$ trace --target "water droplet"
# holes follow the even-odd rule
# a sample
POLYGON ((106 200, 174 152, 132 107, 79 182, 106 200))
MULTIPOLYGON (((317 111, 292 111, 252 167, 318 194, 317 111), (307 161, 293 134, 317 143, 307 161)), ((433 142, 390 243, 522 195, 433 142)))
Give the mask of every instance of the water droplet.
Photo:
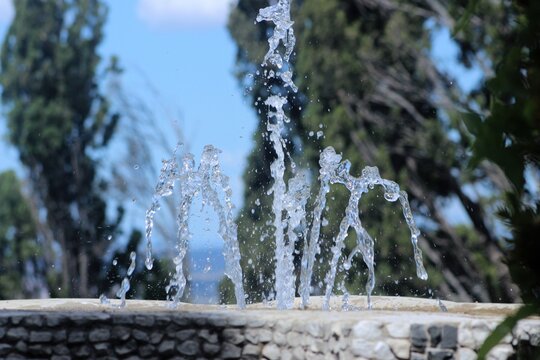
POLYGON ((112 235, 108 235, 107 238, 108 241, 111 241, 113 237, 112 235))
POLYGON ((139 165, 137 164, 136 164, 132 167, 136 170, 140 169, 139 168, 139 165))

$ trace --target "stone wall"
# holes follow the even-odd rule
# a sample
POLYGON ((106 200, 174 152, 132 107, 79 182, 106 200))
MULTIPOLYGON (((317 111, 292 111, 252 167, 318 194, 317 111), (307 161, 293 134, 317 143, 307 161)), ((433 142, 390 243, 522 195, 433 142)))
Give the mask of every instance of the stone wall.
MULTIPOLYGON (((0 358, 63 359, 113 358, 132 359, 201 359, 205 358, 238 359, 338 359, 361 358, 372 359, 475 359, 478 347, 501 318, 443 313, 427 313, 407 311, 358 311, 354 312, 286 311, 255 309, 243 311, 213 308, 209 311, 197 311, 191 310, 175 311, 163 309, 157 310, 104 309, 98 310, 10 310, 0 310, 0 358)), ((515 332, 494 349, 491 359, 506 359, 516 355, 524 359, 534 359, 533 351, 538 354, 540 343, 540 319, 522 321, 515 332)))

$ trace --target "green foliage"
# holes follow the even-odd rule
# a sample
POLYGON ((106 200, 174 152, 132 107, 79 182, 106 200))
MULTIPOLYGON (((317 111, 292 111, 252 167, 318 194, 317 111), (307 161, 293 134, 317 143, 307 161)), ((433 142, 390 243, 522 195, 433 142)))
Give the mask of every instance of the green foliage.
MULTIPOLYGON (((485 169, 479 167, 473 173, 465 171, 470 155, 467 150, 471 134, 465 132, 455 109, 464 107, 465 95, 449 85, 449 79, 438 71, 429 57, 431 29, 426 23, 436 17, 427 5, 398 0, 382 3, 367 1, 305 0, 294 3, 293 16, 297 41, 296 52, 292 58, 299 93, 288 95, 292 121, 287 133, 291 154, 301 166, 310 167, 316 181, 318 156, 323 147, 332 146, 352 163, 352 172, 357 176, 365 165, 377 165, 383 177, 397 181, 407 192, 424 236, 421 240, 430 279, 427 283, 411 278, 415 273, 409 234, 398 205, 385 202, 376 190, 361 199, 362 223, 376 240, 377 293, 394 295, 427 294, 430 288, 438 291, 438 295, 465 301, 511 301, 515 299, 507 269, 501 262, 501 248, 486 217, 490 197, 471 197, 464 189, 482 183, 496 193, 501 190, 485 169), (462 205, 471 224, 455 225, 446 218, 445 205, 452 201, 462 205), (323 138, 309 135, 324 130, 323 138), (473 262, 473 258, 489 260, 473 262)), ((266 109, 262 102, 268 95, 270 84, 273 90, 281 88, 278 81, 266 84, 259 74, 251 82, 245 75, 256 71, 264 53, 269 24, 253 25, 258 9, 266 5, 266 1, 240 0, 230 17, 229 28, 238 45, 237 60, 238 77, 242 84, 253 88, 252 98, 260 120, 245 176, 245 204, 238 219, 240 240, 246 290, 252 301, 257 301, 272 293, 273 275, 273 258, 270 198, 266 193, 272 181, 268 169, 275 156, 264 134, 266 126, 266 109)), ((313 284, 316 293, 320 293, 320 281, 324 276, 330 248, 349 196, 343 188, 334 187, 325 215, 328 225, 322 228, 322 248, 313 284)), ((459 43, 464 55, 471 46, 496 51, 497 44, 488 45, 486 40, 493 27, 487 29, 463 30, 459 43)), ((365 281, 363 261, 357 259, 345 282, 352 293, 362 293, 365 281)), ((498 17, 499 5, 481 2, 475 9, 484 11, 488 20, 498 17)), ((459 2, 449 5, 450 13, 464 13, 466 5, 459 2)), ((471 61, 468 54, 459 59, 468 67, 471 61)), ((345 254, 351 251, 354 238, 349 238, 345 254)), ((311 193, 317 192, 315 180, 311 193)))
POLYGON ((0 299, 22 298, 33 294, 24 284, 27 277, 38 277, 40 269, 39 259, 42 255, 37 239, 36 229, 31 210, 27 201, 21 192, 21 185, 13 171, 0 173, 0 292, 0 299), (29 271, 30 267, 34 269, 33 273, 29 271))
POLYGON ((47 214, 47 223, 62 252, 62 295, 79 296, 97 296, 97 285, 95 281, 103 274, 101 259, 108 244, 106 236, 114 232, 119 219, 111 224, 106 218, 106 204, 101 195, 107 185, 97 179, 98 162, 95 157, 95 152, 108 143, 120 117, 110 113, 108 103, 99 92, 96 73, 100 58, 97 53, 97 48, 103 38, 102 30, 107 11, 99 0, 23 0, 14 2, 16 14, 3 43, 0 62, 1 70, 2 101, 7 110, 7 122, 10 141, 17 147, 22 163, 28 168, 32 189, 47 214))
POLYGON ((468 129, 474 137, 473 147, 473 166, 486 159, 498 165, 512 185, 505 195, 503 206, 499 214, 511 232, 507 262, 513 279, 520 288, 522 299, 526 304, 515 314, 505 319, 486 340, 479 352, 479 358, 483 359, 492 348, 522 319, 534 314, 540 314, 540 266, 537 256, 540 252, 540 242, 538 238, 540 231, 540 200, 537 180, 526 179, 526 171, 535 179, 540 175, 540 49, 538 45, 538 35, 540 31, 540 25, 537 20, 540 15, 540 3, 532 1, 520 1, 512 3, 511 16, 516 19, 509 33, 500 39, 504 50, 503 55, 498 62, 494 77, 487 82, 486 86, 490 94, 490 110, 486 117, 472 113, 466 114, 464 119, 468 129))

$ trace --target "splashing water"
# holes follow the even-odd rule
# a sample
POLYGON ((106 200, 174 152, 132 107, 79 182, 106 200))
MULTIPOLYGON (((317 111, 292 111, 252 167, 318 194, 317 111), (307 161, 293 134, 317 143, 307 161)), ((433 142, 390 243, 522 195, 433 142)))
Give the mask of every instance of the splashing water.
POLYGON ((322 216, 323 211, 326 206, 326 196, 330 189, 329 185, 332 175, 335 171, 341 160, 341 156, 335 153, 332 148, 327 148, 322 152, 319 160, 320 168, 319 172, 320 188, 319 192, 315 201, 315 206, 313 212, 313 220, 309 237, 305 246, 301 263, 301 279, 299 292, 302 299, 302 307, 307 307, 309 301, 311 282, 316 255, 320 253, 319 240, 322 216))
MULTIPOLYGON (((268 7, 261 9, 256 19, 257 22, 268 21, 273 22, 275 26, 272 36, 268 39, 269 49, 264 58, 262 65, 266 66, 269 64, 274 65, 278 70, 275 74, 282 79, 286 87, 290 87, 296 93, 298 89, 292 80, 292 72, 289 68, 288 63, 295 46, 296 40, 292 26, 294 23, 290 18, 290 0, 279 0, 277 3, 268 7), (281 42, 285 48, 285 52, 283 55, 278 48, 281 42)), ((274 72, 269 72, 268 78, 274 77, 274 72)))
MULTIPOLYGON (((344 185, 350 193, 350 197, 345 216, 341 222, 338 235, 331 250, 332 258, 330 265, 330 270, 325 277, 326 289, 323 304, 323 309, 329 310, 329 303, 334 285, 339 260, 345 245, 345 241, 348 231, 352 227, 355 231, 357 238, 356 246, 344 263, 344 268, 347 272, 351 265, 351 261, 356 254, 360 253, 368 269, 368 278, 366 286, 366 290, 368 301, 368 308, 372 309, 371 294, 375 284, 374 263, 374 241, 363 227, 359 215, 359 202, 362 195, 378 185, 384 188, 384 198, 391 203, 399 199, 402 207, 404 216, 411 233, 411 239, 417 271, 417 276, 421 279, 426 280, 428 276, 422 261, 422 253, 418 246, 418 238, 420 232, 416 225, 411 211, 406 193, 402 191, 397 183, 380 177, 378 168, 368 166, 363 169, 360 177, 356 178, 350 174, 350 163, 347 159, 334 167, 334 171, 330 176, 330 182, 344 185)), ((325 150, 330 157, 336 160, 334 149, 330 147, 325 150)))
POLYGON ((292 27, 293 23, 290 18, 290 0, 279 0, 276 4, 261 9, 257 17, 257 22, 266 21, 273 22, 275 26, 272 36, 268 39, 269 49, 264 58, 263 67, 271 65, 277 68, 276 73, 272 70, 264 72, 268 80, 279 75, 286 91, 285 95, 270 95, 264 103, 269 107, 267 123, 267 129, 269 137, 277 156, 270 168, 274 182, 269 192, 273 197, 272 209, 274 216, 274 235, 276 246, 275 257, 276 261, 275 276, 275 286, 277 305, 278 309, 291 309, 294 303, 296 276, 294 270, 294 255, 295 245, 299 239, 306 237, 305 208, 310 194, 308 177, 306 171, 297 171, 295 163, 291 160, 291 166, 294 175, 287 184, 284 179, 285 171, 285 157, 287 150, 285 140, 282 135, 285 130, 285 126, 290 120, 286 115, 283 108, 287 103, 286 96, 289 88, 296 93, 298 89, 292 79, 293 74, 290 69, 289 60, 294 48, 296 40, 292 27), (280 48, 280 43, 284 45, 284 53, 280 48))
POLYGON ((154 222, 155 213, 161 208, 159 202, 160 198, 169 196, 173 193, 175 180, 177 176, 178 170, 174 155, 176 152, 176 148, 171 159, 162 161, 162 166, 160 176, 153 195, 151 207, 147 210, 145 220, 145 232, 147 243, 146 252, 145 265, 148 270, 152 270, 153 266, 152 249, 152 242, 151 240, 154 222))
POLYGON ((238 307, 245 308, 245 299, 242 281, 242 271, 240 267, 240 255, 237 237, 237 228, 233 218, 232 191, 230 187, 228 177, 224 175, 221 170, 218 157, 220 150, 208 144, 203 151, 198 169, 196 170, 194 156, 188 153, 183 156, 179 167, 173 158, 164 162, 152 204, 146 215, 147 252, 146 265, 148 269, 152 269, 151 238, 154 214, 159 207, 159 198, 171 195, 173 191, 175 182, 179 181, 180 195, 180 202, 176 221, 178 226, 177 239, 175 247, 176 255, 173 260, 175 267, 175 272, 166 289, 172 307, 178 306, 184 292, 186 284, 186 278, 183 267, 190 237, 189 224, 189 213, 192 202, 197 195, 201 196, 204 204, 209 204, 218 215, 219 223, 218 233, 224 241, 225 274, 233 281, 238 307), (220 191, 223 195, 223 201, 220 197, 220 191))
MULTIPOLYGON (((375 285, 374 264, 374 241, 361 225, 358 205, 362 195, 378 184, 385 189, 384 198, 392 203, 399 199, 410 231, 418 277, 422 279, 428 279, 422 261, 422 255, 417 243, 420 233, 413 219, 406 192, 401 191, 397 183, 381 178, 376 167, 365 167, 360 178, 355 178, 349 174, 350 162, 343 161, 331 146, 321 152, 319 177, 320 189, 315 202, 309 239, 305 230, 300 235, 306 240, 302 257, 299 292, 302 299, 302 307, 308 306, 315 258, 320 251, 319 241, 322 218, 330 183, 344 184, 351 194, 348 205, 332 250, 331 270, 325 278, 326 290, 322 308, 329 309, 329 301, 334 285, 337 268, 349 228, 354 228, 358 243, 344 263, 344 270, 349 271, 354 255, 360 253, 368 268, 368 280, 366 286, 368 301, 368 308, 372 308, 371 293, 375 285)), ((305 216, 305 206, 310 195, 308 182, 293 182, 296 178, 290 179, 288 192, 284 179, 286 145, 282 135, 285 123, 290 122, 283 109, 288 100, 283 95, 271 95, 265 102, 269 107, 267 130, 277 156, 270 169, 274 182, 269 192, 273 194, 273 205, 276 252, 275 287, 278 309, 290 309, 294 301, 294 287, 295 281, 293 259, 294 244, 299 239, 294 229, 299 225, 297 215, 305 216), (288 244, 285 239, 285 227, 287 227, 288 244), (303 194, 298 197, 292 196, 295 192, 303 194), (287 218, 283 218, 283 211, 287 210, 287 218)), ((288 62, 296 41, 290 17, 290 0, 280 0, 274 5, 261 9, 257 17, 257 22, 266 21, 273 22, 275 26, 272 35, 268 40, 269 49, 264 58, 263 67, 270 65, 277 67, 277 75, 281 77, 285 88, 291 88, 294 92, 298 90, 292 80, 292 73, 288 62), (280 42, 285 47, 285 53, 280 52, 280 42)), ((274 78, 275 72, 265 72, 267 79, 274 78)), ((345 303, 349 296, 343 284, 345 303)), ((294 173, 296 166, 291 158, 291 167, 294 173)), ((316 136, 320 138, 324 135, 319 131, 316 136)))
MULTIPOLYGON (((116 293, 116 297, 120 299, 120 304, 113 306, 123 308, 126 306, 126 295, 130 288, 130 279, 136 267, 136 253, 132 251, 130 254, 130 264, 127 270, 126 275, 123 279, 121 283, 120 287, 116 293)), ((110 299, 106 295, 102 294, 99 298, 101 304, 106 305, 112 305, 110 299)))

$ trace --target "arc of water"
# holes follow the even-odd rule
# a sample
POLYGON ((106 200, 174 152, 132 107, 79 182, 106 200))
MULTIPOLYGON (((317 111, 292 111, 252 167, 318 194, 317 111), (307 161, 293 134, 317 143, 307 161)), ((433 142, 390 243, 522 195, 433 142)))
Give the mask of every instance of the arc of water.
POLYGON ((155 189, 150 208, 146 211, 145 222, 145 233, 147 242, 146 247, 145 267, 149 270, 153 269, 152 246, 152 234, 155 214, 160 208, 159 202, 160 198, 169 196, 173 193, 174 187, 174 183, 178 174, 178 168, 174 156, 168 160, 163 160, 158 183, 155 189))
MULTIPOLYGON (((221 151, 208 144, 204 149, 198 169, 195 169, 195 163, 193 155, 188 153, 184 155, 180 168, 175 164, 173 159, 165 164, 158 185, 158 190, 163 189, 163 183, 167 184, 167 191, 156 191, 156 200, 164 194, 171 195, 176 180, 180 182, 180 202, 177 215, 177 239, 175 247, 177 254, 173 260, 175 265, 175 272, 166 289, 172 307, 178 306, 184 292, 187 281, 183 270, 183 266, 188 247, 190 237, 189 224, 189 214, 192 202, 199 193, 202 197, 203 204, 209 204, 214 210, 218 216, 219 222, 218 232, 224 241, 225 273, 234 283, 237 305, 241 308, 245 308, 245 299, 242 281, 242 271, 240 265, 240 255, 237 237, 237 229, 233 217, 233 206, 231 201, 232 193, 227 176, 223 175, 219 163, 218 155, 221 151), (224 200, 222 204, 218 189, 224 193, 224 200)), ((151 234, 151 229, 155 207, 154 203, 147 213, 152 215, 147 222, 147 234, 151 234)))
POLYGON ((335 153, 332 148, 326 148, 320 155, 319 163, 320 167, 319 174, 320 188, 315 203, 313 214, 312 226, 309 234, 309 238, 306 238, 306 243, 301 262, 300 289, 300 295, 302 299, 302 307, 306 308, 309 303, 312 276, 314 264, 316 256, 320 251, 319 241, 322 217, 323 210, 326 206, 326 197, 330 189, 329 184, 332 176, 341 160, 341 156, 335 153))
POLYGON ((166 289, 170 300, 172 300, 171 307, 177 307, 183 295, 187 281, 183 269, 184 259, 187 253, 188 245, 190 236, 189 225, 189 213, 193 199, 197 192, 198 174, 194 169, 195 165, 194 159, 192 155, 188 153, 182 159, 182 164, 178 176, 181 185, 180 192, 180 202, 178 207, 177 220, 177 241, 175 247, 177 254, 173 260, 175 267, 175 273, 171 279, 166 289))
POLYGON ((294 177, 289 180, 288 186, 288 190, 285 196, 284 202, 287 215, 287 234, 288 242, 285 247, 284 255, 285 259, 286 269, 283 288, 286 308, 293 308, 295 295, 296 279, 294 265, 294 256, 295 246, 300 238, 306 238, 306 206, 310 193, 310 188, 307 173, 307 171, 299 171, 294 177))
MULTIPOLYGON (((374 265, 374 241, 361 224, 358 205, 362 195, 378 185, 382 186, 385 191, 384 196, 387 201, 394 202, 399 199, 402 207, 404 216, 411 233, 411 239, 417 271, 417 276, 421 279, 426 280, 428 276, 423 265, 421 251, 418 246, 418 239, 420 232, 414 221, 406 193, 400 189, 398 184, 390 180, 382 179, 376 167, 365 167, 360 178, 356 178, 349 174, 350 164, 347 160, 334 167, 329 182, 344 184, 351 194, 345 216, 340 225, 340 230, 332 248, 332 257, 330 270, 325 279, 326 285, 325 297, 323 301, 323 309, 328 310, 330 299, 334 285, 338 264, 341 257, 345 239, 350 227, 354 227, 357 238, 357 244, 345 262, 344 267, 346 271, 350 268, 352 259, 356 253, 360 252, 368 269, 368 279, 366 285, 366 290, 368 301, 368 308, 372 309, 371 294, 375 284, 374 265)), ((326 148, 330 155, 336 153, 332 148, 326 148)))
POLYGON ((225 258, 225 275, 230 278, 235 287, 235 295, 237 303, 240 308, 245 308, 245 296, 242 281, 242 271, 240 265, 240 252, 237 237, 237 226, 234 221, 233 216, 232 191, 229 182, 229 178, 222 173, 219 164, 218 155, 221 151, 212 146, 206 146, 201 161, 207 168, 203 169, 204 178, 203 176, 202 190, 203 197, 207 200, 214 209, 218 216, 219 220, 219 227, 218 232, 224 241, 224 247, 223 254, 225 258), (213 184, 219 184, 224 194, 224 204, 220 203, 218 192, 214 189, 213 184))

